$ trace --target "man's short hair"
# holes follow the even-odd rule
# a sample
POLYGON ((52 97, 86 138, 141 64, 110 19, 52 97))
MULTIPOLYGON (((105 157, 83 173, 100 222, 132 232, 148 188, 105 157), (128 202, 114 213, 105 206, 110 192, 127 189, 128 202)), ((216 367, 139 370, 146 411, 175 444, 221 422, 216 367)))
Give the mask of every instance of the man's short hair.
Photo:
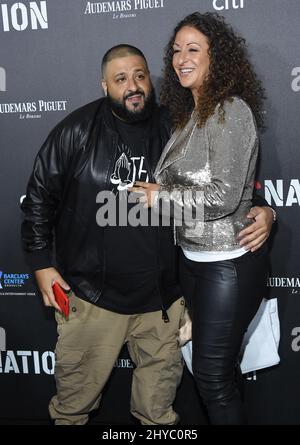
POLYGON ((148 66, 147 61, 142 51, 135 47, 131 45, 127 44, 120 44, 111 48, 107 51, 103 57, 102 61, 101 66, 102 77, 104 77, 105 70, 108 62, 109 62, 114 59, 128 56, 132 55, 136 55, 142 57, 144 60, 147 68, 148 70, 148 66))

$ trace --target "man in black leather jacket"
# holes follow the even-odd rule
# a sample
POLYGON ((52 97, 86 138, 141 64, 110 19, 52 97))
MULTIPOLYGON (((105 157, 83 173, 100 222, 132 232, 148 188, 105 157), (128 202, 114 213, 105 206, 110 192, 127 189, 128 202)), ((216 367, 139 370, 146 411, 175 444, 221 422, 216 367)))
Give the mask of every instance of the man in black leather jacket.
MULTIPOLYGON (((154 182, 153 174, 162 150, 170 135, 170 124, 166 110, 156 104, 147 64, 144 56, 137 48, 127 45, 118 45, 107 52, 102 62, 103 80, 102 85, 107 97, 95 101, 73 112, 55 127, 38 153, 22 207, 24 218, 22 226, 22 238, 29 263, 34 271, 45 305, 55 307, 59 335, 57 344, 55 373, 57 393, 50 402, 49 411, 56 424, 86 424, 90 411, 98 407, 103 389, 123 345, 127 343, 130 355, 136 366, 133 373, 131 413, 144 424, 175 424, 179 419, 172 407, 182 372, 181 356, 177 338, 185 303, 181 297, 177 274, 177 253, 170 227, 130 227, 118 223, 113 227, 99 225, 97 218, 99 192, 108 191, 119 203, 127 197, 127 189, 137 180, 154 182), (52 286, 55 281, 69 294, 70 314, 66 321, 54 297, 52 286)), ((252 249, 258 248, 269 235, 273 213, 268 209, 254 207, 249 216, 257 220, 243 233, 246 245, 252 249)), ((255 205, 266 205, 264 200, 256 197, 255 205)), ((132 205, 126 203, 128 213, 132 205)))

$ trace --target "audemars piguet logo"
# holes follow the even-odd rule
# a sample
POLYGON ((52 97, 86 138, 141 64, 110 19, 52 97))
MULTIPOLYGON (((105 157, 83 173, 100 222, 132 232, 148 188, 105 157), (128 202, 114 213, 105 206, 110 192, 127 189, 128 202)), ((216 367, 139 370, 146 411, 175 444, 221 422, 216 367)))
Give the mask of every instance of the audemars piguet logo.
POLYGON ((48 100, 44 99, 40 99, 34 101, 22 102, 0 103, 0 115, 16 115, 20 119, 40 119, 45 113, 62 112, 67 111, 67 100, 60 100, 56 99, 48 100))
POLYGON ((120 358, 115 362, 114 367, 119 368, 132 368, 134 367, 133 363, 130 358, 120 358))
POLYGON ((33 1, 28 3, 17 2, 10 5, 4 3, 0 4, 0 9, 2 29, 5 32, 14 31, 23 31, 27 29, 36 30, 43 30, 48 28, 47 3, 46 1, 34 2, 33 1))
POLYGON ((138 12, 142 10, 152 10, 157 9, 164 8, 167 0, 118 0, 120 1, 114 0, 116 1, 87 2, 84 10, 84 14, 88 15, 93 14, 98 14, 111 13, 113 19, 117 19, 132 18, 136 17, 138 12))
POLYGON ((299 294, 300 292, 300 278, 298 277, 275 277, 273 276, 268 278, 268 286, 274 288, 286 288, 291 290, 293 294, 299 294))

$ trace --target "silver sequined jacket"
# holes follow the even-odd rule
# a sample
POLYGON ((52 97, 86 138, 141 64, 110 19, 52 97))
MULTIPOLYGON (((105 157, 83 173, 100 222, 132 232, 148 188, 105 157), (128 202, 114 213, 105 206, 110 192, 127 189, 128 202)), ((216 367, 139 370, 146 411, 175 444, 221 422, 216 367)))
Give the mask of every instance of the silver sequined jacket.
POLYGON ((160 192, 153 203, 157 211, 160 199, 160 213, 165 213, 171 204, 176 227, 175 232, 177 244, 188 250, 197 251, 229 251, 240 247, 237 238, 238 232, 251 223, 245 216, 251 207, 258 147, 258 139, 256 126, 253 115, 249 107, 242 99, 234 97, 232 101, 228 100, 224 103, 225 121, 221 122, 219 116, 219 106, 217 106, 215 112, 207 121, 204 127, 198 128, 194 118, 190 119, 183 130, 175 132, 165 147, 155 172, 156 181, 161 185, 160 192), (182 218, 182 212, 186 211, 186 217, 182 218), (198 208, 198 214, 194 213, 198 208))

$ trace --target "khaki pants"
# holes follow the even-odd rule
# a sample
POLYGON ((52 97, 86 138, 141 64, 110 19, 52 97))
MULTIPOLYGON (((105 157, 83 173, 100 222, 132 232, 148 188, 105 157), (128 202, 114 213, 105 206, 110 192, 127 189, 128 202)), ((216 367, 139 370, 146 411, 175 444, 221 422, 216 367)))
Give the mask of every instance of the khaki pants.
POLYGON ((89 412, 98 407, 104 387, 109 377, 123 345, 127 343, 130 356, 136 366, 133 372, 131 399, 131 413, 145 425, 163 424, 168 425, 177 423, 178 417, 172 407, 176 394, 176 390, 182 375, 182 362, 181 353, 178 343, 178 331, 184 310, 184 299, 179 299, 168 309, 169 323, 164 323, 161 310, 145 314, 125 315, 111 312, 81 300, 73 294, 70 297, 70 316, 67 322, 61 314, 55 313, 58 326, 58 341, 56 347, 56 359, 55 374, 57 393, 50 401, 49 412, 57 425, 81 425, 87 423, 89 412))

